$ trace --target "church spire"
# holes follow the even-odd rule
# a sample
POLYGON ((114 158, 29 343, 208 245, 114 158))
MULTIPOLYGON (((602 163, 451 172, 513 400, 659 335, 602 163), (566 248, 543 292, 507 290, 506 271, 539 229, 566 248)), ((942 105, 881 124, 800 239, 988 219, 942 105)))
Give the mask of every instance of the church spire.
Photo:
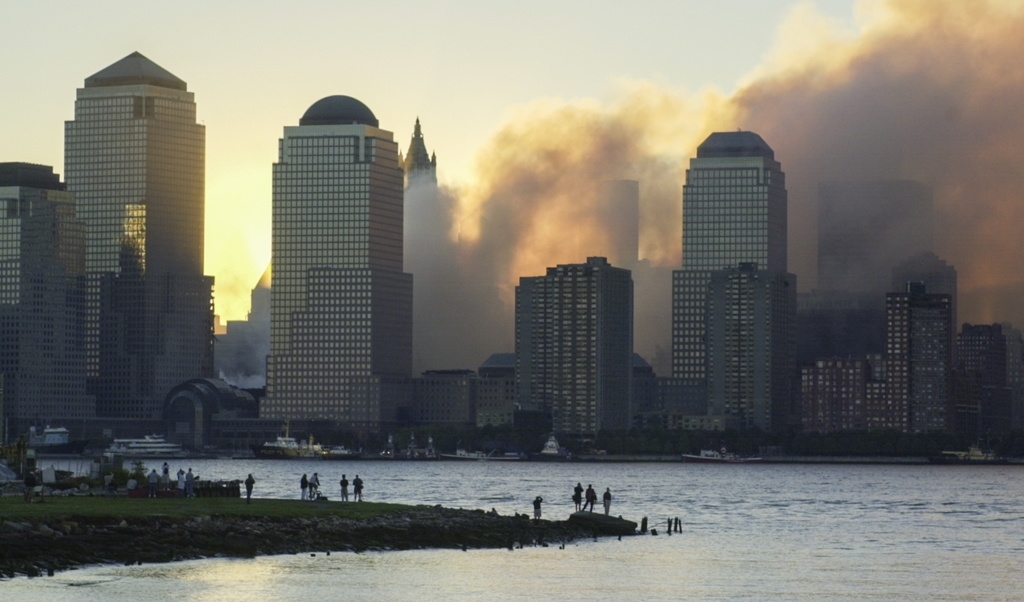
POLYGON ((407 189, 413 178, 428 178, 432 184, 436 184, 436 155, 428 154, 423 137, 419 118, 417 117, 415 122, 413 135, 407 152, 402 163, 405 174, 405 183, 407 189))

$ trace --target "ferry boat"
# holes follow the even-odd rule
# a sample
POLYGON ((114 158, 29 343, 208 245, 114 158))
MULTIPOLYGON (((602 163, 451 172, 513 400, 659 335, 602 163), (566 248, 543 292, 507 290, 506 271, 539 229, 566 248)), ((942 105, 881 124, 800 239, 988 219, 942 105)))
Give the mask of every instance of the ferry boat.
POLYGON ((55 455, 82 455, 89 440, 71 440, 69 431, 64 427, 54 427, 46 426, 41 432, 37 432, 36 427, 30 427, 28 435, 28 447, 34 450, 38 456, 55 455))
POLYGON ((708 449, 702 449, 699 455, 695 454, 683 454, 681 459, 685 462, 702 463, 746 463, 761 462, 763 458, 755 457, 739 456, 726 450, 725 446, 719 451, 708 449))
POLYGON ((298 442, 295 438, 287 436, 278 436, 275 441, 267 442, 252 447, 255 458, 260 459, 322 459, 324 449, 318 444, 312 443, 312 437, 309 442, 305 441, 298 442))
POLYGON ((105 454, 119 455, 129 458, 182 458, 189 457, 189 452, 176 443, 167 442, 163 435, 147 435, 140 439, 114 439, 113 443, 105 450, 105 454))

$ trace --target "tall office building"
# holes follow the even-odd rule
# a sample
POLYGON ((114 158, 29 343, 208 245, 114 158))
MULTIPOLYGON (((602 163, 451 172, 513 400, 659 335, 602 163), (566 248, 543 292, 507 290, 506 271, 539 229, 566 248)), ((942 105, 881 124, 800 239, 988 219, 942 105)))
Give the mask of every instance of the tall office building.
POLYGON ((94 404, 86 392, 86 371, 84 337, 85 225, 75 218, 74 199, 50 167, 23 163, 0 163, 0 342, 0 424, 10 432, 0 432, 0 440, 10 441, 33 425, 62 424, 72 425, 74 421, 94 417, 94 404))
POLYGON ((313 103, 295 126, 287 126, 279 143, 279 160, 273 165, 271 342, 267 368, 267 397, 261 407, 261 417, 335 421, 347 427, 374 430, 394 419, 397 405, 408 405, 401 392, 408 390, 412 352, 412 275, 403 272, 403 173, 392 133, 379 128, 376 116, 361 102, 348 96, 330 96, 313 103))
POLYGON ((160 418, 164 396, 175 386, 189 379, 213 375, 212 278, 203 275, 205 199, 204 195, 205 127, 196 122, 196 105, 186 83, 137 52, 88 77, 76 94, 75 119, 65 124, 65 166, 68 191, 74 192, 78 218, 86 224, 87 315, 86 331, 91 393, 95 393, 98 416, 149 419, 160 418))
POLYGON ((631 406, 633 284, 629 270, 611 266, 604 257, 590 257, 584 264, 567 264, 548 269, 545 276, 523 277, 516 289, 516 371, 521 408, 542 410, 551 413, 554 431, 578 437, 592 437, 602 430, 629 429, 631 406))
POLYGON ((709 319, 707 305, 712 271, 735 268, 742 264, 751 264, 758 270, 785 275, 787 267, 787 195, 784 175, 773 151, 760 136, 752 132, 738 131, 713 133, 697 148, 697 157, 691 159, 683 191, 683 269, 673 272, 672 359, 673 377, 682 380, 688 396, 707 399, 707 347, 709 319))
POLYGON ((931 251, 933 231, 932 191, 928 186, 914 181, 858 181, 821 183, 819 188, 818 227, 818 288, 823 290, 871 293, 881 298, 884 293, 903 290, 903 286, 893 289, 888 288, 890 271, 893 266, 917 253, 931 251))
POLYGON ((886 355, 885 360, 890 406, 892 414, 889 424, 905 432, 945 431, 952 428, 952 349, 950 333, 950 296, 943 294, 929 294, 922 283, 908 283, 905 292, 886 294, 887 322, 886 355))
POLYGON ((795 374, 795 342, 796 282, 795 275, 758 269, 755 263, 741 263, 738 267, 712 271, 707 298, 707 330, 706 341, 709 414, 723 417, 727 428, 756 428, 766 432, 783 431, 798 413, 791 407, 795 374))

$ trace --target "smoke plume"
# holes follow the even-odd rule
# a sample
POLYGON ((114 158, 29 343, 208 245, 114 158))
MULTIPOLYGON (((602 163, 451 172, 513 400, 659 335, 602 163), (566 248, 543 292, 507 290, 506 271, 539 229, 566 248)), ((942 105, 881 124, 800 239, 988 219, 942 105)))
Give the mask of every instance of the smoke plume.
POLYGON ((475 367, 492 352, 513 350, 513 290, 521 276, 542 275, 547 267, 608 253, 602 228, 590 212, 606 180, 631 179, 640 181, 640 253, 643 287, 637 285, 635 348, 665 374, 670 329, 670 269, 679 267, 681 251, 681 189, 688 160, 710 132, 740 129, 758 132, 772 147, 788 178, 790 270, 798 274, 802 291, 813 287, 816 274, 816 207, 819 182, 903 179, 920 181, 934 189, 936 253, 958 269, 960 286, 960 315, 963 321, 1024 323, 1018 262, 1023 257, 1024 191, 1024 66, 1024 8, 1020 2, 894 0, 863 3, 860 31, 845 33, 802 4, 780 30, 776 51, 731 96, 710 92, 690 94, 636 82, 623 84, 619 100, 606 106, 592 102, 540 103, 522 109, 479 153, 474 184, 459 188, 441 188, 435 196, 416 186, 407 194, 407 267, 417 280, 417 369, 475 367))

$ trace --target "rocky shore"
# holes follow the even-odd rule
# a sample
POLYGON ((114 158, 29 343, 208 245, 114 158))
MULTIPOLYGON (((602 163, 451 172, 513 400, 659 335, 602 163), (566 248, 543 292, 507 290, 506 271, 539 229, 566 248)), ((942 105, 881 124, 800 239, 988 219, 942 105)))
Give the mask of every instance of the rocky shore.
POLYGON ((334 516, 303 518, 275 518, 259 516, 204 516, 177 518, 155 516, 118 519, 109 517, 83 517, 36 523, 5 520, 0 526, 0 577, 52 575, 56 572, 92 564, 131 564, 156 563, 214 557, 253 557, 261 555, 321 552, 447 548, 453 549, 508 548, 565 543, 575 539, 597 536, 591 530, 565 521, 534 521, 524 516, 501 516, 478 511, 421 506, 408 508, 370 519, 353 519, 334 516))

